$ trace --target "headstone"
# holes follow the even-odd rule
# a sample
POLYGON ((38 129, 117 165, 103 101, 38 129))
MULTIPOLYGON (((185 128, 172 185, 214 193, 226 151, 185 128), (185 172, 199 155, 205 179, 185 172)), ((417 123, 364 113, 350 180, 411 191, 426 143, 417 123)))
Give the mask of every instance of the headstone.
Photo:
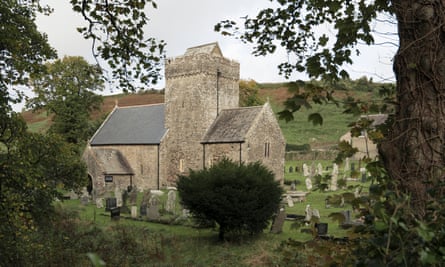
POLYGON ((306 206, 305 213, 305 220, 306 222, 310 222, 312 218, 312 210, 309 204, 306 206))
POLYGON ((284 208, 281 208, 279 211, 278 215, 275 218, 272 225, 271 229, 271 233, 281 233, 284 222, 286 218, 286 214, 284 208))
POLYGON ((147 216, 147 211, 148 207, 145 203, 145 205, 141 205, 140 208, 140 215, 143 216, 147 216))
POLYGON ((293 199, 292 198, 289 194, 288 196, 287 194, 286 199, 289 207, 293 207, 294 205, 293 199))
POLYGON ((360 196, 360 189, 357 187, 356 187, 354 192, 354 196, 355 198, 359 198, 360 196))
POLYGON ((311 191, 312 189, 313 188, 311 179, 310 179, 308 176, 305 180, 306 187, 308 191, 311 191))
POLYGON ((170 190, 168 193, 166 207, 166 211, 169 212, 175 212, 176 204, 176 192, 174 190, 170 190))
POLYGON ((315 227, 317 230, 317 236, 326 236, 328 231, 328 224, 326 223, 317 223, 316 222, 315 227))
POLYGON ((140 205, 140 215, 143 216, 147 216, 147 213, 149 201, 151 196, 150 191, 144 191, 142 199, 140 205))
POLYGON ((334 174, 334 173, 338 175, 339 171, 338 166, 336 163, 333 163, 333 169, 332 174, 334 174))
POLYGON ((332 191, 336 191, 338 188, 338 183, 337 185, 338 177, 338 166, 335 162, 333 165, 333 169, 331 177, 331 181, 330 190, 332 191))
POLYGON ((96 198, 96 208, 102 209, 103 207, 103 198, 96 198))
POLYGON ((123 203, 123 199, 121 190, 117 187, 116 187, 114 192, 116 200, 116 203, 117 207, 122 207, 123 203))
POLYGON ((186 218, 188 218, 190 215, 190 211, 187 209, 183 209, 182 212, 182 216, 186 218))
POLYGON ((152 195, 149 201, 149 205, 147 213, 148 218, 151 220, 156 220, 160 218, 159 208, 160 200, 159 202, 159 197, 156 195, 152 195))
POLYGON ((115 207, 111 209, 110 210, 110 216, 112 220, 119 220, 120 218, 120 207, 115 207))
POLYGON ((323 168, 321 163, 318 163, 317 168, 317 174, 319 175, 323 175, 323 168))
POLYGON ((105 211, 109 211, 113 208, 117 207, 116 200, 116 198, 106 198, 106 204, 105 211))
POLYGON ((344 218, 344 220, 342 224, 350 224, 352 223, 351 218, 351 211, 349 210, 344 211, 340 212, 343 214, 344 218))
POLYGON ((313 209, 312 212, 312 216, 317 218, 320 219, 321 217, 318 209, 313 209))
POLYGON ((365 183, 367 179, 366 172, 366 168, 360 168, 361 176, 361 182, 364 183, 365 183))
POLYGON ((72 190, 68 193, 69 198, 73 200, 75 200, 79 199, 79 195, 72 190))
POLYGON ((87 205, 89 201, 89 197, 86 195, 82 195, 81 200, 81 204, 83 205, 87 205))
POLYGON ((129 204, 133 206, 134 205, 136 205, 137 199, 137 191, 136 186, 135 188, 134 186, 130 192, 129 197, 129 204))
POLYGON ((312 177, 315 175, 317 170, 316 169, 315 162, 312 162, 309 172, 309 176, 312 177))
POLYGON ((293 171, 293 167, 291 165, 289 168, 289 173, 292 173, 293 171))
POLYGON ((295 191, 296 190, 296 186, 295 181, 292 181, 291 186, 290 184, 290 189, 291 191, 295 191))
POLYGON ((309 171, 308 167, 306 163, 304 163, 303 166, 303 175, 304 177, 308 177, 309 175, 309 171))
POLYGON ((137 218, 137 206, 131 206, 131 217, 133 218, 137 218))
POLYGON ((163 191, 159 190, 150 190, 150 194, 159 196, 159 197, 163 195, 165 193, 163 191))
POLYGON ((349 171, 350 169, 350 159, 348 158, 346 158, 345 161, 344 171, 345 173, 349 171))

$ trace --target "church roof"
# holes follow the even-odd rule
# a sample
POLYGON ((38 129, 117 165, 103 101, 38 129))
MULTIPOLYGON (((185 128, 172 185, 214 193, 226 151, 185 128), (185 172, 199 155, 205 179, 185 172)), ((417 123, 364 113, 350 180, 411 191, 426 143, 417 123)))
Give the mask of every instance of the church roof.
POLYGON ((190 56, 200 54, 211 54, 217 56, 223 56, 220 48, 217 42, 213 42, 213 43, 206 44, 189 48, 186 51, 184 55, 186 56, 190 56))
POLYGON ((89 142, 92 146, 97 145, 120 145, 143 144, 159 144, 166 131, 164 124, 164 104, 158 104, 154 105, 147 105, 127 107, 116 107, 89 142))
POLYGON ((101 171, 105 174, 113 174, 117 175, 118 174, 122 175, 125 174, 130 175, 135 174, 127 160, 120 151, 116 149, 102 148, 90 148, 87 152, 89 158, 93 160, 99 167, 101 171))
POLYGON ((263 107, 259 106, 257 107, 248 107, 242 108, 228 109, 222 110, 214 122, 210 127, 203 139, 200 143, 240 143, 245 141, 245 137, 247 133, 253 124, 255 119, 261 111, 263 107))

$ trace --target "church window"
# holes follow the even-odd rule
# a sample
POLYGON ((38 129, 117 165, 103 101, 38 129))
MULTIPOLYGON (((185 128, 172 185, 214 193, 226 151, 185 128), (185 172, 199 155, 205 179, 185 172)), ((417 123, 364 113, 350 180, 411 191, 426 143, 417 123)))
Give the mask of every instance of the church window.
POLYGON ((106 183, 110 183, 113 182, 113 176, 111 175, 105 175, 105 181, 106 183))
POLYGON ((271 143, 267 142, 263 145, 265 145, 264 148, 264 157, 268 158, 270 155, 270 144, 271 143))

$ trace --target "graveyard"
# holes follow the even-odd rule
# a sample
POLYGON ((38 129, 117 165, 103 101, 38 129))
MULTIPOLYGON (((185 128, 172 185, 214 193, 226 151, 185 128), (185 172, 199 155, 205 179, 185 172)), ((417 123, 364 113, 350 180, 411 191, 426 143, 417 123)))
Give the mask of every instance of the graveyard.
MULTIPOLYGON (((271 221, 270 227, 257 237, 251 238, 247 236, 221 243, 217 239, 217 230, 213 227, 197 227, 187 211, 182 208, 176 194, 175 188, 142 193, 125 192, 122 198, 117 197, 113 203, 105 200, 101 203, 93 203, 82 198, 66 200, 60 203, 63 208, 79 212, 79 217, 82 222, 89 227, 93 226, 102 229, 117 229, 129 227, 135 231, 135 239, 142 243, 146 242, 155 248, 162 257, 155 261, 167 264, 191 262, 200 266, 213 262, 215 266, 231 265, 243 261, 243 266, 252 266, 251 261, 257 262, 257 257, 265 257, 259 261, 280 261, 282 253, 276 251, 280 244, 288 240, 305 241, 317 239, 321 237, 336 238, 341 239, 349 236, 349 227, 343 227, 342 223, 357 221, 358 214, 347 199, 343 202, 334 201, 327 203, 326 199, 345 194, 354 194, 354 189, 346 189, 338 187, 335 191, 327 190, 323 192, 317 191, 314 184, 309 191, 307 180, 314 180, 314 172, 318 172, 321 164, 323 174, 331 174, 335 167, 331 161, 326 160, 314 161, 288 161, 286 165, 284 191, 282 205, 285 215, 277 214, 275 221, 271 221), (336 213, 349 214, 349 218, 342 221, 329 216, 336 213), (319 233, 315 226, 316 221, 328 227, 324 233, 319 233), (113 213, 114 206, 120 206, 118 214, 113 213), (178 250, 176 256, 170 252, 173 248, 178 250), (163 246, 161 240, 168 242, 169 246, 163 246), (304 173, 303 166, 307 166, 307 171, 312 173, 304 173), (192 260, 190 255, 200 255, 192 260), (143 237, 149 240, 139 240, 143 237), (158 237, 157 241, 151 240, 158 237), (207 253, 198 252, 203 250, 207 253)), ((350 179, 346 180, 346 186, 363 189, 360 193, 365 195, 370 182, 364 176, 356 179, 350 179)), ((338 174, 339 180, 351 175, 351 167, 357 168, 359 163, 351 160, 349 168, 343 164, 338 166, 338 174)), ((111 259, 104 258, 105 262, 111 259)), ((103 254, 98 250, 99 255, 103 254)), ((131 250, 127 253, 132 254, 131 250)))

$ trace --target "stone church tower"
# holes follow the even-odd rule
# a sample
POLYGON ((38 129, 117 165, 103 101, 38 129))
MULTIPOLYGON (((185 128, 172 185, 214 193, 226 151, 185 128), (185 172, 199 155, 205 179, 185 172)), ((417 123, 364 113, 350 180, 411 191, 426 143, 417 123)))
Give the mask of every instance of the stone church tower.
POLYGON ((168 131, 164 141, 166 145, 164 157, 166 168, 166 179, 172 183, 176 178, 176 174, 185 173, 190 169, 200 169, 204 167, 203 156, 203 150, 201 142, 206 132, 218 115, 224 109, 237 108, 239 103, 239 63, 228 59, 224 58, 217 43, 212 43, 187 49, 186 53, 182 56, 166 60, 165 71, 166 84, 165 91, 165 127, 168 131))

